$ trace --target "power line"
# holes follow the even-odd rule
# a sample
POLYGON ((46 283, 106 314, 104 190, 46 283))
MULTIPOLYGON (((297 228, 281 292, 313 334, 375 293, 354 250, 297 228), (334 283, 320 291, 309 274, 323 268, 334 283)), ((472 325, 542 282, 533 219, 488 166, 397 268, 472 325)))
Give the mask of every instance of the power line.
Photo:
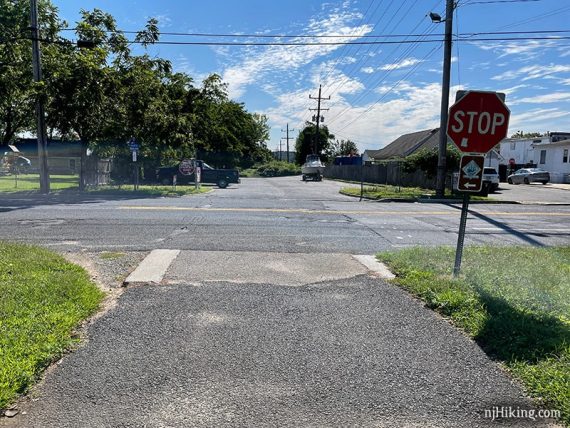
POLYGON ((463 6, 467 5, 482 4, 487 4, 506 3, 519 3, 530 2, 534 2, 543 1, 541 0, 486 0, 484 1, 475 1, 463 4, 463 6))

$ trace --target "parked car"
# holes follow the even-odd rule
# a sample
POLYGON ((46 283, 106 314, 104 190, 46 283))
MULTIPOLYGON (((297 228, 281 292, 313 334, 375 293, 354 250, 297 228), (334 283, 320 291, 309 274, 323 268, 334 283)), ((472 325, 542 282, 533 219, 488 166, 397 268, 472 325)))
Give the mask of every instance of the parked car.
MULTIPOLYGON (((201 167, 201 183, 215 184, 221 188, 225 188, 231 183, 240 183, 239 171, 235 169, 216 169, 211 167, 201 160, 196 160, 196 164, 201 167)), ((187 175, 182 174, 179 170, 179 165, 174 166, 169 166, 161 167, 156 170, 156 175, 157 181, 165 185, 169 185, 173 183, 173 176, 177 175, 177 184, 185 185, 186 184, 194 183, 194 173, 187 175)))
POLYGON ((489 167, 484 167, 483 176, 482 178, 483 182, 483 186, 487 188, 489 192, 493 192, 497 190, 499 186, 499 175, 495 168, 489 167))
POLYGON ((507 177, 508 184, 522 184, 520 183, 529 184, 532 182, 540 182, 543 184, 547 184, 550 180, 550 176, 549 172, 539 168, 524 168, 516 171, 512 174, 507 177))

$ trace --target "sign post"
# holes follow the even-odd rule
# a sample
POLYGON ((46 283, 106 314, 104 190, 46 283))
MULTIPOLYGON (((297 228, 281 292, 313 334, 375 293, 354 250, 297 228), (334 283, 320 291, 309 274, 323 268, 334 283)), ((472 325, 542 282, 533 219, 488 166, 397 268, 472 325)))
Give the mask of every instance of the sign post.
POLYGON ((201 174, 202 168, 198 165, 196 165, 195 170, 195 189, 198 190, 200 189, 201 178, 201 174))
POLYGON ((134 172, 134 190, 137 191, 139 186, 139 169, 137 164, 137 160, 139 148, 139 146, 134 137, 129 140, 128 145, 132 155, 133 168, 134 172))
POLYGON ((488 152, 507 136, 510 112, 504 103, 505 95, 494 92, 472 91, 459 94, 458 99, 449 111, 449 118, 447 126, 447 135, 464 155, 461 159, 457 190, 463 193, 463 199, 453 274, 456 278, 460 272, 469 205, 470 193, 481 191, 485 154, 488 152))

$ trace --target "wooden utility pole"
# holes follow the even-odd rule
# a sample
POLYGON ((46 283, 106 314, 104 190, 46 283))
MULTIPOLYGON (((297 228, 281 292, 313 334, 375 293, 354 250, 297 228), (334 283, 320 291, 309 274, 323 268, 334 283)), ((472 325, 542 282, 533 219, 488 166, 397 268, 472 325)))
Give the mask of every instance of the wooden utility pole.
POLYGON ((318 104, 317 105, 317 109, 308 109, 311 111, 317 111, 316 120, 316 131, 314 141, 314 145, 313 154, 317 155, 318 153, 319 127, 319 123, 324 119, 321 115, 321 111, 327 111, 330 109, 321 109, 321 100, 330 100, 330 96, 325 98, 321 96, 321 85, 319 85, 319 92, 318 97, 312 97, 310 94, 309 97, 311 99, 317 100, 318 104))
POLYGON ((447 137, 446 133, 448 117, 451 67, 452 37, 452 31, 454 7, 454 0, 447 0, 446 7, 445 27, 444 56, 442 86, 442 92, 440 118, 440 130, 438 152, 437 179, 436 182, 436 193, 437 197, 443 197, 445 193, 446 165, 447 151, 447 137))
POLYGON ((281 132, 286 132, 286 137, 285 139, 287 143, 286 142, 287 158, 286 162, 290 162, 289 153, 290 148, 289 143, 290 140, 294 138, 290 137, 289 136, 289 131, 295 131, 294 130, 296 129, 292 129, 290 130, 289 127, 288 123, 287 122, 286 129, 287 130, 283 130, 282 128, 281 132))
MULTIPOLYGON (((47 156, 47 134, 45 120, 45 113, 42 96, 37 96, 36 105, 37 128, 38 150, 38 161, 40 176, 40 192, 44 194, 48 194, 50 190, 50 185, 47 156)), ((34 81, 37 83, 41 82, 42 78, 41 58, 39 41, 38 14, 37 0, 30 0, 30 11, 32 50, 33 73, 34 81)))

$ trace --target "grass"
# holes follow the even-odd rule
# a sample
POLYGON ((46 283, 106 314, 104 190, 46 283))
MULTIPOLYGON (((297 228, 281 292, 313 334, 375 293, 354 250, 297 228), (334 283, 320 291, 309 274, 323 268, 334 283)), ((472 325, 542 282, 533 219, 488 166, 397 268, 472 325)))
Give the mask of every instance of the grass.
POLYGON ((121 258, 125 256, 125 253, 119 252, 102 252, 99 256, 101 259, 106 260, 113 260, 121 258))
POLYGON ((180 196, 206 193, 210 191, 211 187, 201 185, 197 191, 194 185, 179 185, 175 188, 170 185, 166 186, 162 185, 139 185, 138 190, 133 190, 133 185, 104 185, 93 188, 89 188, 87 191, 92 194, 115 194, 149 196, 180 196))
MULTIPOLYGON (((10 175, 0 176, 0 192, 8 192, 31 191, 38 190, 40 189, 39 178, 39 174, 22 174, 17 176, 17 186, 16 184, 15 175, 10 175)), ((76 188, 78 187, 79 177, 76 175, 50 175, 50 188, 54 190, 59 190, 76 188)))
MULTIPOLYGON (((417 187, 408 187, 388 185, 368 185, 364 187, 363 197, 371 199, 403 199, 418 200, 416 199, 429 200, 435 196, 435 192, 431 190, 417 187)), ((360 187, 343 187, 339 192, 346 195, 360 197, 361 189, 360 187)), ((493 201, 493 199, 478 195, 471 195, 471 200, 476 201, 480 200, 487 201, 493 201)), ((454 195, 446 194, 444 199, 455 200, 461 199, 462 195, 454 195)))
MULTIPOLYGON (((377 185, 375 186, 365 186, 364 189, 363 196, 367 198, 375 199, 398 198, 410 199, 414 198, 418 198, 425 195, 434 193, 429 190, 416 187, 401 187, 389 185, 377 185)), ((360 196, 361 192, 361 187, 343 187, 340 191, 340 193, 351 196, 360 196)))
MULTIPOLYGON (((128 194, 146 196, 180 196, 205 193, 211 189, 202 185, 200 189, 196 191, 194 185, 178 185, 175 190, 172 186, 152 185, 140 185, 138 191, 134 191, 132 185, 103 185, 101 186, 88 188, 87 192, 95 194, 128 194)), ((40 190, 38 174, 24 174, 19 176, 16 188, 14 176, 0 176, 0 192, 15 192, 36 191, 40 190)), ((78 191, 78 185, 79 177, 76 175, 50 175, 50 190, 55 192, 60 191, 68 191, 73 192, 78 191)))
POLYGON ((490 356, 503 362, 513 375, 521 380, 530 394, 543 400, 544 407, 561 411, 563 421, 570 427, 570 247, 546 248, 518 247, 465 247, 461 276, 456 279, 451 276, 454 258, 454 249, 445 247, 435 248, 415 248, 389 253, 378 254, 378 258, 388 264, 397 276, 395 282, 425 301, 426 305, 445 316, 475 339, 490 356))
POLYGON ((77 340, 72 337, 73 331, 81 321, 96 311, 104 295, 90 280, 88 274, 80 267, 67 262, 62 257, 47 250, 32 246, 8 243, 0 241, 0 330, 0 409, 4 408, 20 394, 25 392, 47 366, 56 359, 77 340))

